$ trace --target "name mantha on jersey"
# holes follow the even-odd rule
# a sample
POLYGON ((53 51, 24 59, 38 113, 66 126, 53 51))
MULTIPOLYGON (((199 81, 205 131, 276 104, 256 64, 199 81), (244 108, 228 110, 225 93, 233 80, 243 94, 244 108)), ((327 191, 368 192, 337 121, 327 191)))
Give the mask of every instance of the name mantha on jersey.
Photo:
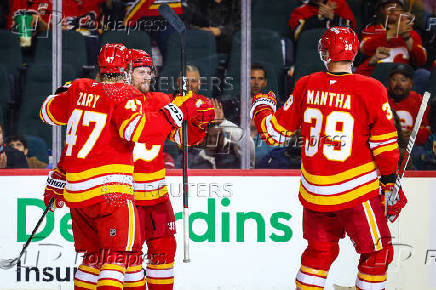
POLYGON ((378 81, 361 75, 345 74, 335 74, 320 72, 302 78, 297 82, 293 93, 283 107, 273 114, 269 110, 260 111, 255 117, 256 126, 267 143, 273 145, 284 143, 297 129, 301 128, 301 135, 304 141, 301 154, 302 155, 300 199, 304 206, 316 211, 328 211, 337 210, 353 206, 378 194, 379 190, 379 182, 377 176, 377 169, 384 175, 393 174, 396 169, 399 155, 396 130, 393 123, 393 115, 388 102, 386 88, 378 81))

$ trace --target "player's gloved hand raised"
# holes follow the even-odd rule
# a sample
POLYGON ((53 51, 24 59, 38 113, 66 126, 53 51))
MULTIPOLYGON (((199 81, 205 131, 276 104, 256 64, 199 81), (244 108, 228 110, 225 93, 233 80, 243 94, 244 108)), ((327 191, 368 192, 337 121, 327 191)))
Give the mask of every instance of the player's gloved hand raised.
POLYGON ((57 208, 63 208, 65 201, 63 194, 64 189, 66 184, 66 178, 65 174, 59 168, 55 168, 55 169, 49 172, 45 189, 44 194, 44 204, 48 207, 52 198, 54 198, 54 202, 50 210, 53 211, 57 208))
POLYGON ((403 209, 407 202, 407 198, 405 196, 404 192, 400 186, 398 193, 398 194, 396 198, 393 196, 394 192, 394 183, 388 183, 384 184, 380 181, 381 192, 382 190, 382 195, 384 196, 385 206, 387 207, 387 211, 386 214, 388 219, 392 222, 393 222, 398 218, 401 211, 403 209))
POLYGON ((251 107, 250 114, 250 118, 253 119, 257 113, 262 112, 260 111, 268 110, 273 113, 277 110, 276 109, 277 102, 275 94, 271 91, 267 93, 269 94, 257 94, 253 97, 251 107))
POLYGON ((179 95, 175 97, 172 101, 172 102, 165 106, 161 109, 162 111, 165 115, 170 123, 176 128, 180 128, 182 125, 182 123, 185 118, 187 114, 185 105, 183 106, 185 102, 192 98, 192 91, 190 91, 185 95, 179 95))
POLYGON ((196 126, 202 130, 206 130, 210 122, 212 122, 215 118, 215 111, 214 107, 208 99, 202 96, 198 95, 183 103, 182 107, 186 112, 187 118, 191 121, 192 125, 196 126))

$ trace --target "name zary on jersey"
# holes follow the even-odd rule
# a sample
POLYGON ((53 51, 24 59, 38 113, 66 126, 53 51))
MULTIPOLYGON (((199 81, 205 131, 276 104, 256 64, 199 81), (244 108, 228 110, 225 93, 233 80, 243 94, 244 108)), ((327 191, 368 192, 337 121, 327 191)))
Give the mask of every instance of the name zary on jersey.
POLYGON ((80 95, 77 101, 77 105, 87 106, 90 107, 95 108, 96 104, 100 97, 100 95, 89 94, 81 92, 80 91, 80 95))
POLYGON ((351 96, 348 94, 342 94, 322 91, 307 90, 307 105, 321 105, 350 110, 351 110, 351 96))

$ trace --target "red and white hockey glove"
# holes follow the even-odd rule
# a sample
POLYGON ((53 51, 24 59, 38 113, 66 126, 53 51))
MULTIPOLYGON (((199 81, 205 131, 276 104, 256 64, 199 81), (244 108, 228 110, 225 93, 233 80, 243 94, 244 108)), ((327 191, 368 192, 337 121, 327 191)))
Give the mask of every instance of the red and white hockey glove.
POLYGON ((393 195, 394 193, 394 183, 388 183, 384 184, 380 181, 380 185, 382 193, 384 197, 384 202, 388 204, 384 204, 387 209, 387 212, 385 213, 390 221, 393 222, 398 218, 401 211, 403 209, 407 202, 407 198, 405 196, 404 192, 400 186, 397 197, 394 199, 393 195))
POLYGON ((202 130, 206 130, 210 122, 212 122, 215 118, 215 111, 214 107, 207 98, 202 96, 198 95, 190 99, 181 106, 187 110, 187 116, 193 125, 201 129, 202 130))
POLYGON ((265 110, 270 110, 273 114, 276 110, 277 102, 275 94, 271 91, 267 93, 269 94, 257 94, 253 97, 252 102, 250 113, 250 118, 253 119, 257 113, 258 113, 265 110))
POLYGON ((167 105, 166 105, 161 109, 167 118, 170 123, 176 128, 180 128, 182 125, 183 120, 185 119, 187 115, 186 106, 184 106, 185 103, 192 98, 192 91, 189 91, 187 95, 183 95, 177 96, 172 100, 172 102, 167 105))
POLYGON ((53 211, 57 208, 61 208, 65 205, 65 200, 63 194, 64 189, 66 185, 66 175, 59 168, 55 168, 55 169, 49 172, 45 189, 44 194, 44 204, 48 207, 52 198, 54 198, 54 202, 50 210, 53 211))

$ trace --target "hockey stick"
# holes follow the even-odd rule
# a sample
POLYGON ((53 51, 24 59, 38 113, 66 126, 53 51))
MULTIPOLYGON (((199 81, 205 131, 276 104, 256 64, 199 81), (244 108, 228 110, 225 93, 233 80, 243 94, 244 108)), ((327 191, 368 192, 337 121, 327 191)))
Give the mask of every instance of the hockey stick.
POLYGON ((49 204, 44 211, 42 216, 41 216, 32 232, 32 233, 24 245, 22 249, 17 258, 11 259, 1 259, 0 262, 0 269, 2 269, 6 270, 11 268, 15 266, 19 261, 25 252, 27 248, 31 242, 43 221, 48 212, 52 207, 54 203, 54 198, 52 198, 49 203, 49 204))
MULTIPOLYGON (((188 141, 187 124, 185 119, 182 124, 182 134, 183 156, 182 160, 183 166, 183 227, 184 249, 184 256, 183 263, 190 263, 189 246, 189 218, 188 195, 188 141)), ((159 6, 159 12, 177 32, 180 36, 181 48, 181 61, 182 83, 183 96, 187 94, 186 65, 186 61, 184 49, 185 46, 184 39, 186 28, 179 16, 170 8, 168 4, 164 3, 159 6)))
MULTIPOLYGON (((401 180, 404 175, 406 167, 410 158, 410 155, 414 145, 418 131, 420 127, 424 113, 427 107, 427 105, 431 95, 429 92, 425 92, 418 112, 416 118, 414 126, 410 135, 408 144, 401 164, 398 170, 397 178, 395 183, 393 192, 386 201, 386 205, 392 205, 397 201, 398 195, 399 190, 401 186, 401 180)), ((388 219, 392 222, 394 217, 388 215, 388 219)))

